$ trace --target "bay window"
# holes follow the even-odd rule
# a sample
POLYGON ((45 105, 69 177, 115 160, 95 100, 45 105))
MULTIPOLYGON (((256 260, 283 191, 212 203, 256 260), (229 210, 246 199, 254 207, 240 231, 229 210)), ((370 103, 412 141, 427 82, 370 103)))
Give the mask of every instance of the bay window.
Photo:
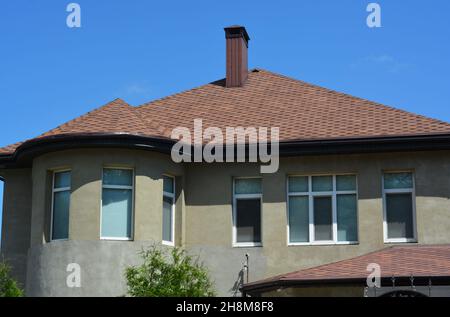
POLYGON ((101 213, 101 239, 124 240, 132 240, 133 207, 133 193, 134 181, 133 170, 129 169, 107 168, 103 168, 102 190, 101 213))
POLYGON ((394 172, 392 173, 384 173, 383 178, 383 193, 384 215, 384 234, 385 242, 391 242, 395 243, 402 242, 416 242, 415 205, 414 180, 413 173, 409 172, 394 172))
POLYGON ((236 246, 248 247, 255 246, 261 246, 262 242, 261 235, 261 215, 262 193, 262 185, 261 178, 234 178, 233 217, 233 245, 236 246))
POLYGON ((358 240, 357 229, 357 200, 356 175, 327 175, 325 176, 294 176, 288 177, 288 244, 294 245, 299 244, 321 244, 356 243, 358 240))

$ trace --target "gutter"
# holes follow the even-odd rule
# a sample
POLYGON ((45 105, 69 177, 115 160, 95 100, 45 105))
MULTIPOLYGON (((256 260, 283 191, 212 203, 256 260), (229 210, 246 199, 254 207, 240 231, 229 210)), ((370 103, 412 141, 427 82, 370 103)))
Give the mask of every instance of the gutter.
MULTIPOLYGON (((62 150, 78 148, 129 148, 153 151, 170 154, 172 147, 177 141, 167 138, 121 133, 81 133, 79 134, 63 134, 33 139, 27 141, 18 147, 13 154, 0 155, 0 168, 29 167, 34 158, 45 153, 62 150)), ((302 140, 282 141, 279 145, 280 157, 284 157, 312 155, 353 154, 412 151, 443 150, 450 150, 450 134, 404 136, 386 136, 378 137, 321 139, 313 140, 302 140)))
POLYGON ((342 138, 315 140, 299 140, 280 142, 280 155, 284 156, 307 155, 330 154, 348 154, 365 153, 388 152, 411 151, 438 150, 446 150, 450 149, 450 134, 429 134, 409 136, 390 136, 368 137, 342 138))
MULTIPOLYGON (((367 282, 366 277, 358 277, 356 278, 341 278, 319 279, 306 279, 302 280, 288 279, 278 279, 278 280, 255 282, 243 285, 240 289, 244 296, 247 294, 258 294, 279 289, 298 287, 325 286, 331 286, 358 285, 362 287, 367 287, 367 282)), ((414 286, 428 286, 431 280, 433 286, 444 285, 450 285, 450 276, 413 276, 414 286)), ((395 286, 402 287, 411 286, 411 276, 395 276, 395 286)), ((392 286, 392 277, 381 277, 381 287, 388 287, 392 286)))
POLYGON ((27 167, 31 166, 32 160, 36 157, 49 152, 79 148, 127 148, 147 150, 169 154, 175 141, 168 139, 138 135, 134 135, 119 133, 112 134, 96 133, 90 134, 68 134, 52 136, 29 140, 20 145, 13 154, 3 155, 0 154, 0 168, 27 167))

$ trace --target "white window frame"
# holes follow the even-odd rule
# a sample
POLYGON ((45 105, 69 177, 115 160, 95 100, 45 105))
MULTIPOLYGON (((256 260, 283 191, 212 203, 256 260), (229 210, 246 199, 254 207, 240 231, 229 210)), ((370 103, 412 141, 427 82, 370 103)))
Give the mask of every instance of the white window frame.
POLYGON ((337 174, 324 174, 302 175, 288 175, 286 179, 286 186, 287 198, 286 202, 287 210, 287 246, 300 246, 323 245, 352 245, 359 244, 359 229, 358 206, 358 177, 356 173, 339 173, 337 174), (337 206, 337 195, 356 195, 356 213, 357 233, 358 241, 338 241, 337 206), (300 197, 308 197, 309 219, 309 242, 290 242, 290 222, 289 205, 290 197, 300 197), (314 218, 314 197, 329 197, 331 196, 332 200, 332 232, 333 240, 319 241, 315 241, 314 218), (324 192, 313 192, 312 187, 312 177, 332 176, 332 180, 333 190, 324 192), (308 177, 308 192, 289 192, 289 177, 308 177), (337 176, 355 176, 356 179, 355 190, 337 191, 337 187, 336 182, 337 176))
POLYGON ((262 183, 262 177, 235 177, 232 182, 233 182, 232 190, 233 196, 233 205, 232 207, 233 211, 232 220, 233 224, 232 229, 232 246, 237 248, 252 247, 262 247, 263 243, 262 244, 263 234, 263 203, 262 196, 263 198, 262 190, 263 192, 262 183), (255 199, 260 199, 260 226, 261 242, 237 242, 237 200, 250 200, 250 199, 254 200, 255 199), (257 194, 235 194, 235 181, 243 179, 261 179, 261 193, 257 194))
POLYGON ((417 235, 416 212, 416 206, 415 183, 415 175, 414 171, 410 170, 395 170, 391 171, 387 170, 382 172, 382 188, 383 210, 383 230, 384 242, 385 244, 394 243, 417 243, 417 235), (412 205, 412 212, 413 238, 388 238, 387 210, 386 198, 386 194, 401 194, 403 193, 411 193, 412 205), (398 173, 410 173, 412 177, 412 188, 404 189, 385 189, 384 182, 385 174, 395 174, 398 173))
MULTIPOLYGON (((71 186, 67 187, 59 188, 55 189, 55 175, 59 173, 69 172, 71 173, 71 169, 65 169, 61 170, 56 170, 52 171, 52 189, 51 206, 50 227, 50 241, 65 241, 69 240, 69 237, 68 238, 60 239, 54 239, 53 236, 53 227, 54 209, 54 205, 55 193, 61 192, 68 191, 71 193, 71 186)), ((69 199, 69 216, 70 214, 70 197, 69 199)), ((69 219, 69 227, 70 225, 70 217, 69 219)), ((69 235, 69 231, 68 234, 69 235)))
POLYGON ((102 171, 101 184, 101 189, 100 212, 100 240, 124 241, 133 241, 134 237, 134 226, 135 220, 134 222, 135 213, 134 209, 135 201, 134 203, 135 197, 135 173, 133 168, 125 167, 108 166, 104 166, 101 171, 102 171), (131 200, 132 205, 131 208, 131 228, 130 237, 114 237, 102 236, 102 226, 103 204, 103 189, 126 189, 131 190, 132 199, 131 200), (104 185, 103 180, 104 169, 123 170, 132 170, 132 186, 116 185, 104 185))
MULTIPOLYGON (((163 239, 162 240, 162 244, 170 246, 175 246, 175 208, 176 184, 175 182, 176 180, 174 176, 166 174, 162 175, 165 177, 171 178, 173 181, 173 193, 168 192, 164 191, 164 186, 163 189, 163 205, 164 203, 164 198, 167 197, 172 199, 171 212, 171 217, 172 221, 171 226, 171 240, 173 241, 167 241, 163 239)), ((164 178, 163 181, 164 183, 164 178)))

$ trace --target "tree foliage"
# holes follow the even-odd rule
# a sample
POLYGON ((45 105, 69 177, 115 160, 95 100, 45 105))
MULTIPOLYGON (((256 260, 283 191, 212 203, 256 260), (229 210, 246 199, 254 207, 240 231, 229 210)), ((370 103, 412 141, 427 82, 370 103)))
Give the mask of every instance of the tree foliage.
POLYGON ((17 282, 11 277, 10 272, 11 269, 9 265, 4 262, 0 262, 0 297, 22 297, 23 295, 23 290, 19 287, 17 282))
POLYGON ((214 296, 215 294, 207 269, 200 262, 198 257, 194 257, 188 254, 185 250, 175 247, 169 251, 153 245, 150 249, 140 252, 144 263, 139 266, 128 267, 125 272, 129 295, 137 297, 197 297, 214 296))

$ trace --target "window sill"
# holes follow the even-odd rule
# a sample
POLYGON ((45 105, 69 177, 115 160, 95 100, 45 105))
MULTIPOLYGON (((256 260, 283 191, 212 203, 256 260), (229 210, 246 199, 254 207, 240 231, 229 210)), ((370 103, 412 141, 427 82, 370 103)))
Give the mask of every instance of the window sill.
POLYGON ((55 242, 60 242, 69 241, 69 239, 67 238, 65 239, 54 239, 50 240, 50 243, 55 242))
POLYGON ((384 240, 384 244, 402 244, 409 243, 413 244, 414 243, 418 243, 418 240, 416 239, 386 239, 388 240, 384 240))
POLYGON ((232 247, 235 248, 247 248, 258 247, 262 247, 262 243, 233 243, 232 247))
POLYGON ((308 242, 306 243, 288 243, 288 247, 295 246, 335 246, 354 245, 359 245, 359 242, 311 242, 313 243, 308 242))
POLYGON ((175 245, 175 243, 174 242, 166 241, 163 240, 162 242, 162 246, 163 245, 174 247, 175 245))
POLYGON ((131 238, 125 238, 109 237, 100 237, 100 240, 105 241, 133 241, 133 239, 131 238))

